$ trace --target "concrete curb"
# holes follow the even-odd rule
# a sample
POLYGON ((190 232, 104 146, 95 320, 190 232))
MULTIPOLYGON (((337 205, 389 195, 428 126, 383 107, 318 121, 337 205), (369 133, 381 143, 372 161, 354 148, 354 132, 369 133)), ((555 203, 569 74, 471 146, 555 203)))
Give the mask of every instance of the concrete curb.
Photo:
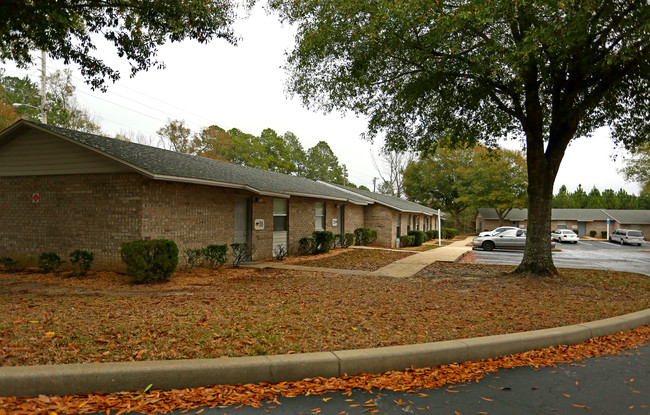
POLYGON ((145 389, 150 383, 154 389, 178 389, 223 384, 236 384, 290 381, 316 377, 329 377, 403 370, 410 367, 429 367, 463 361, 473 361, 558 345, 575 344, 593 337, 603 336, 650 324, 650 308, 630 314, 582 324, 518 333, 430 343, 369 349, 233 358, 164 361, 5 367, 0 367, 0 396, 69 395, 96 392, 115 392, 145 389))

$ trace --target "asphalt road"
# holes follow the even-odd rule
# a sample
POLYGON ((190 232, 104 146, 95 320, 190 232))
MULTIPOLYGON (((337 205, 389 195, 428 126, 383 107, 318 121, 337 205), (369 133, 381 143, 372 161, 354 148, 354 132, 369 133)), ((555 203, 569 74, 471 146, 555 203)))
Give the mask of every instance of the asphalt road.
MULTIPOLYGON (((567 243, 557 243, 556 247, 561 251, 552 253, 556 267, 563 268, 605 269, 640 273, 650 275, 650 244, 646 243, 640 246, 621 245, 605 241, 591 240, 581 240, 577 244, 567 243)), ((519 265, 523 256, 523 251, 496 250, 488 252, 476 248, 473 252, 476 258, 476 263, 508 265, 519 265)))
POLYGON ((470 382, 433 390, 422 390, 417 393, 396 392, 383 390, 363 391, 353 391, 350 396, 339 392, 315 396, 301 396, 293 398, 278 398, 279 403, 266 403, 262 408, 242 407, 202 408, 185 412, 177 411, 173 414, 193 414, 199 412, 205 415, 310 414, 343 414, 347 415, 386 414, 503 414, 616 414, 647 415, 650 411, 650 343, 632 351, 627 351, 615 356, 605 356, 544 368, 521 367, 513 369, 505 369, 487 376, 477 382, 470 382))

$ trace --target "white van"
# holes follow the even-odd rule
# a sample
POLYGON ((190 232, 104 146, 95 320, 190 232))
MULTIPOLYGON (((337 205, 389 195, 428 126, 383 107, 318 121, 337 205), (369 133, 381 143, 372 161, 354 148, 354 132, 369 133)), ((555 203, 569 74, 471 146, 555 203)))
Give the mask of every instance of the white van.
POLYGON ((622 245, 627 243, 628 244, 636 244, 640 246, 645 242, 643 233, 638 230, 619 229, 610 234, 609 240, 612 242, 618 242, 622 245))

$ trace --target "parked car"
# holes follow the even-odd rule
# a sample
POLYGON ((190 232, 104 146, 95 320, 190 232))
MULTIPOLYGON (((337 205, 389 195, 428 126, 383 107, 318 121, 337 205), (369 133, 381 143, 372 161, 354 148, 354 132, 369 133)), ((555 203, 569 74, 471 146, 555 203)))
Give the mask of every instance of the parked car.
POLYGON ((579 236, 573 231, 568 229, 557 229, 551 233, 551 237, 552 241, 563 242, 569 242, 576 243, 576 245, 579 240, 579 236))
POLYGON ((622 245, 627 243, 628 244, 636 244, 640 246, 645 242, 643 233, 641 231, 637 230, 618 229, 610 234, 609 240, 612 242, 618 242, 622 245))
MULTIPOLYGON (((511 249, 524 249, 526 244, 526 230, 517 228, 507 229, 493 236, 480 236, 473 239, 472 243, 475 248, 481 248, 487 251, 490 251, 496 248, 511 249)), ((551 246, 555 246, 553 242, 551 246)))
POLYGON ((519 228, 511 226, 502 226, 490 231, 479 232, 479 237, 488 236, 493 236, 502 232, 509 229, 519 229, 519 228))

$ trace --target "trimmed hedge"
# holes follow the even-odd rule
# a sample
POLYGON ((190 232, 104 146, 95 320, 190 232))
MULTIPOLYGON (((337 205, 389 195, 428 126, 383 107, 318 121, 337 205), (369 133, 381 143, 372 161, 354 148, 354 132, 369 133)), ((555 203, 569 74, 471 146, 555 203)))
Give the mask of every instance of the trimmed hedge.
POLYGON ((601 231, 601 237, 604 239, 608 238, 607 237, 607 231, 601 231))
POLYGON ((411 230, 406 234, 409 236, 413 236, 414 238, 413 244, 410 246, 421 246, 425 240, 426 235, 423 231, 417 230, 411 230))
POLYGON ((178 264, 178 247, 174 241, 161 239, 159 240, 138 240, 122 243, 120 252, 123 261, 127 266, 127 272, 132 283, 139 284, 150 283, 160 281, 167 281, 175 271, 178 264))
POLYGON ((428 230, 430 231, 426 231, 426 233, 430 241, 431 240, 438 239, 438 230, 428 230))
POLYGON ((376 241, 377 237, 377 231, 373 229, 366 227, 361 227, 363 228, 358 228, 354 230, 355 245, 367 245, 376 241))
POLYGON ((315 242, 314 249, 315 253, 325 253, 329 252, 335 243, 335 238, 333 232, 329 231, 316 231, 312 234, 315 242))
POLYGON ((314 251, 314 248, 316 243, 315 238, 311 237, 304 237, 299 240, 298 254, 301 255, 306 255, 314 251))
POLYGON ((597 233, 597 231, 593 230, 590 231, 590 236, 592 237, 596 237, 597 233))
POLYGON ((442 238, 445 239, 452 239, 456 236, 458 235, 458 230, 451 228, 442 228, 442 238))
POLYGON ((400 236, 400 247, 404 247, 413 246, 415 242, 415 236, 413 235, 404 235, 400 236))

